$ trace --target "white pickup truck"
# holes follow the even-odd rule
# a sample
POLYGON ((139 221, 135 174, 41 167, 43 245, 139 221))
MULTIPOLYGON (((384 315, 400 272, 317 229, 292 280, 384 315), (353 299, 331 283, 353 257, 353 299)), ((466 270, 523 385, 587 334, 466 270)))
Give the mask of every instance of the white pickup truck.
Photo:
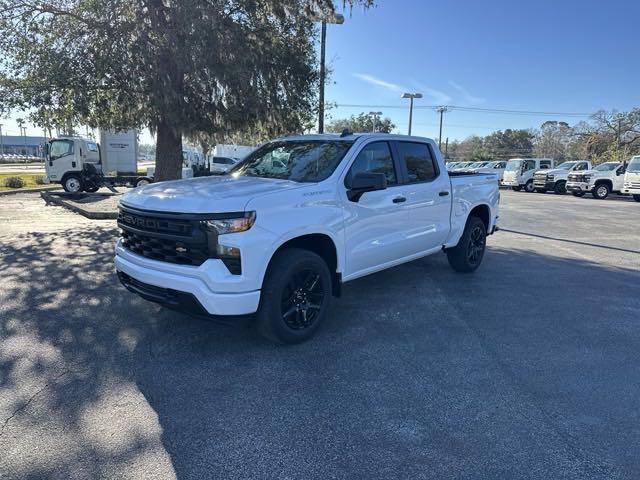
POLYGON ((304 135, 275 140, 258 148, 226 175, 157 183, 128 192, 121 200, 118 224, 123 233, 116 246, 115 265, 121 282, 131 291, 168 307, 210 315, 243 315, 257 313, 256 320, 260 333, 277 342, 294 343, 310 338, 325 318, 332 295, 339 295, 342 283, 444 250, 452 267, 458 272, 472 272, 480 265, 485 251, 486 237, 497 229, 499 196, 496 174, 448 174, 436 144, 431 139, 385 134, 345 134, 339 135, 304 135))
POLYGON ((640 156, 634 156, 627 166, 623 184, 622 193, 631 195, 635 201, 640 202, 640 156))
POLYGON ((544 193, 548 191, 552 191, 557 194, 565 194, 567 190, 566 186, 569 174, 572 172, 582 172, 591 169, 591 161, 566 161, 554 168, 536 171, 533 176, 533 187, 537 193, 544 193))
POLYGON ((580 197, 589 191, 595 199, 606 199, 611 192, 621 192, 623 186, 625 170, 624 163, 617 161, 603 163, 590 170, 573 172, 569 173, 566 185, 566 189, 575 196, 580 197))

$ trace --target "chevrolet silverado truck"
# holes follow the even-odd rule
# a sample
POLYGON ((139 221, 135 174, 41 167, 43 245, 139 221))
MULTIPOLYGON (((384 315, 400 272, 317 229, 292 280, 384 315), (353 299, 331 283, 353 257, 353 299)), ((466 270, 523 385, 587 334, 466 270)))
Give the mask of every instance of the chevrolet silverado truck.
POLYGON ((606 199, 610 193, 614 192, 618 193, 622 191, 624 181, 625 167, 623 162, 613 161, 603 163, 590 170, 579 172, 573 172, 569 173, 566 185, 566 189, 575 196, 580 197, 589 192, 595 199, 606 199))
POLYGON ((545 193, 548 191, 552 191, 557 194, 564 194, 567 192, 566 185, 568 179, 568 175, 572 172, 581 172, 591 169, 591 162, 587 161, 567 161, 559 165, 555 168, 536 171, 533 176, 533 187, 536 192, 541 193, 545 193))
POLYGON ((640 156, 634 156, 629 163, 626 169, 623 184, 622 193, 631 195, 635 201, 640 202, 640 156))
POLYGON ((497 229, 499 194, 496 174, 450 174, 433 139, 385 134, 345 134, 339 135, 303 135, 274 140, 258 148, 226 175, 156 183, 132 190, 121 198, 118 224, 122 232, 115 249, 115 268, 124 287, 144 298, 175 309, 213 316, 254 315, 257 327, 263 335, 279 343, 295 343, 311 338, 326 317, 332 296, 340 295, 342 283, 438 252, 445 252, 452 268, 459 272, 474 272, 483 260, 487 236, 497 229))

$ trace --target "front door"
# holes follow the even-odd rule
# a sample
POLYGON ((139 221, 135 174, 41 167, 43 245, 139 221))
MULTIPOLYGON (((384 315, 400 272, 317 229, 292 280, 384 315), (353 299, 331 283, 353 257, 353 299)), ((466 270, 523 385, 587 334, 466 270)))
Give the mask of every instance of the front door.
POLYGON ((387 189, 364 193, 357 202, 345 200, 345 240, 346 256, 344 278, 363 275, 377 269, 385 264, 409 255, 408 247, 405 240, 407 224, 407 215, 406 198, 404 194, 404 185, 400 185, 398 172, 392 156, 389 142, 381 141, 367 144, 363 147, 350 167, 347 178, 361 172, 384 173, 387 179, 387 189))
POLYGON ((65 173, 71 171, 77 171, 81 170, 81 166, 76 158, 74 145, 74 141, 69 139, 58 139, 51 142, 49 148, 49 153, 45 168, 48 178, 55 181, 60 181, 65 173))

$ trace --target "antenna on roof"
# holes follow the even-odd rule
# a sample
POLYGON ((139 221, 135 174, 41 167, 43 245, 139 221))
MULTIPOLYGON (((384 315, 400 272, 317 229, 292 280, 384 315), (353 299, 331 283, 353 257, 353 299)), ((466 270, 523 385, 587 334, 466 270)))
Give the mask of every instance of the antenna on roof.
POLYGON ((348 136, 353 135, 353 132, 351 131, 347 128, 345 128, 342 132, 340 136, 341 138, 344 137, 348 136))

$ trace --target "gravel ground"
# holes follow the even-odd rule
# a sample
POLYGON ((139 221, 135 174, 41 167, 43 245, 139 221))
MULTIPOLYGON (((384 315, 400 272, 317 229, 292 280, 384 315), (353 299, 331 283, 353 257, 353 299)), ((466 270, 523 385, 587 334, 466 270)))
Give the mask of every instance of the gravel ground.
POLYGON ((455 274, 440 254, 349 283, 333 306, 329 321, 312 342, 292 347, 273 346, 260 338, 250 328, 225 326, 171 312, 128 293, 118 284, 111 261, 117 232, 114 221, 92 221, 58 207, 45 207, 37 193, 0 197, 0 478, 244 478, 435 478, 639 479, 640 475, 640 204, 622 199, 602 201, 504 191, 500 223, 505 230, 491 237, 484 264, 473 276, 455 274))

